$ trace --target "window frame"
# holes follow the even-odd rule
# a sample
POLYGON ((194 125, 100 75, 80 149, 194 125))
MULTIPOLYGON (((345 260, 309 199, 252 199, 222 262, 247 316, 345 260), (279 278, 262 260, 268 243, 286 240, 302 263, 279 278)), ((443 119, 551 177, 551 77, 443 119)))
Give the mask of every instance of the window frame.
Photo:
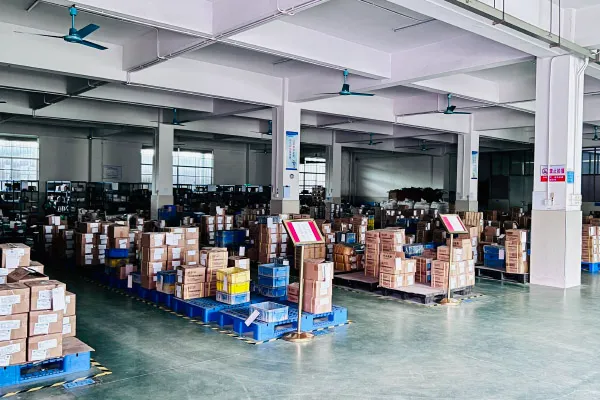
POLYGON ((312 189, 318 186, 326 187, 327 178, 327 159, 320 157, 305 157, 299 168, 299 192, 301 193, 306 190, 308 193, 312 193, 312 189), (306 171, 306 165, 310 165, 312 170, 314 165, 314 171, 306 171), (307 175, 308 175, 310 184, 307 186, 307 175))
POLYGON ((20 137, 0 136, 0 181, 39 181, 39 168, 40 150, 38 138, 32 139, 28 139, 20 137), (32 169, 20 169, 15 167, 15 161, 23 161, 24 160, 31 162, 32 160, 35 165, 32 169), (34 156, 16 155, 13 150, 17 148, 24 149, 33 149, 34 156), (9 167, 5 169, 3 160, 9 160, 9 167), (5 148, 10 148, 8 155, 3 154, 5 148), (4 171, 8 171, 8 177, 5 178, 4 171), (24 173, 28 177, 24 177, 19 174, 24 173), (19 176, 15 176, 16 172, 18 172, 19 176))
MULTIPOLYGON (((173 151, 173 186, 184 185, 193 186, 208 185, 212 185, 214 181, 214 152, 211 150, 182 150, 176 147, 173 151), (192 162, 182 163, 182 157, 197 158, 192 162), (180 179, 182 178, 192 178, 193 183, 189 183, 190 179, 180 179), (206 182, 205 178, 208 178, 208 182, 206 182), (181 181, 187 181, 185 184, 181 181), (201 155, 201 157, 196 156, 201 155)), ((142 183, 152 183, 153 173, 154 149, 150 148, 141 148, 141 179, 142 183)))

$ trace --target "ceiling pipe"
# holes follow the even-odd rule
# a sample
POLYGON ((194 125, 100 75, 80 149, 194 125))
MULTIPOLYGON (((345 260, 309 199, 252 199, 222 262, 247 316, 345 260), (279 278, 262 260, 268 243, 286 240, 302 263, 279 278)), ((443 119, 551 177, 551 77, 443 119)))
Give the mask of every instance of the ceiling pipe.
POLYGON ((553 33, 535 26, 504 12, 504 10, 499 10, 478 0, 445 0, 446 2, 464 9, 491 20, 496 25, 503 25, 521 33, 549 44, 552 47, 557 47, 572 54, 588 58, 595 63, 600 63, 600 57, 597 51, 588 49, 553 33))

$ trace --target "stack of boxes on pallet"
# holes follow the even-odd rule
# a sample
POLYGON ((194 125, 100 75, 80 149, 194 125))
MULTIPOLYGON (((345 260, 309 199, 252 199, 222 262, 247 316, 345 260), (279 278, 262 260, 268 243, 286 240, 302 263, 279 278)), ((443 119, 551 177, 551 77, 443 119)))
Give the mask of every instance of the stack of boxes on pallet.
POLYGON ((200 238, 201 242, 210 245, 214 245, 215 241, 216 220, 216 216, 207 215, 203 215, 201 219, 201 236, 200 238))
POLYGON ((258 262, 264 264, 273 262, 276 257, 283 257, 287 255, 288 247, 288 236, 282 223, 280 217, 274 216, 269 217, 260 217, 258 221, 258 262))
POLYGON ((175 296, 185 300, 190 299, 207 297, 216 295, 217 285, 217 271, 227 267, 228 257, 227 249, 217 248, 206 248, 200 251, 199 262, 194 264, 187 264, 181 265, 176 268, 176 273, 175 296))
POLYGON ((325 243, 325 259, 328 261, 334 261, 334 256, 335 238, 335 234, 332 230, 332 226, 331 223, 327 223, 323 220, 316 222, 323 236, 325 243))
POLYGON ((352 229, 356 236, 356 243, 365 244, 366 240, 366 235, 368 227, 368 217, 361 215, 355 215, 352 219, 352 229))
POLYGON ((379 261, 381 250, 381 241, 379 235, 382 230, 373 230, 366 233, 365 256, 365 276, 379 277, 379 261))
MULTIPOLYGON (((172 227, 168 228, 165 228, 165 245, 167 246, 166 269, 168 271, 173 270, 184 263, 184 259, 187 255, 188 248, 185 246, 186 240, 186 235, 185 228, 179 227, 172 227)), ((188 249, 194 253, 198 252, 198 247, 192 247, 188 249)))
POLYGON ((148 289, 156 289, 157 277, 158 272, 166 270, 167 254, 167 247, 165 244, 166 234, 162 232, 146 232, 141 235, 140 259, 141 287, 148 289))
POLYGON ((220 269, 216 271, 217 277, 217 286, 216 299, 217 301, 232 305, 245 303, 250 301, 250 271, 236 268, 232 268, 220 269))
POLYGON ((433 258, 424 257, 414 257, 416 270, 415 278, 415 282, 427 285, 431 285, 431 269, 433 261, 433 258))
POLYGON ((335 271, 347 272, 359 269, 359 258, 355 251, 354 247, 351 245, 347 245, 342 243, 334 244, 334 263, 335 271))
MULTIPOLYGON (((91 266, 100 264, 100 255, 98 246, 100 241, 100 223, 96 222, 81 222, 78 227, 78 231, 75 235, 75 260, 77 266, 91 266)), ((106 246, 107 242, 102 245, 106 246)))
POLYGON ((405 259, 402 252, 385 251, 381 253, 379 268, 380 273, 379 278, 379 285, 385 288, 394 289, 414 285, 415 281, 416 265, 416 261, 412 259, 405 259))
POLYGON ((529 272, 529 268, 527 246, 527 240, 528 230, 513 229, 511 230, 506 230, 505 244, 506 256, 506 273, 523 274, 529 272))
POLYGON ((332 308, 332 290, 333 286, 332 282, 333 278, 334 266, 332 262, 327 262, 322 259, 307 259, 304 261, 303 272, 304 281, 303 286, 304 291, 302 309, 308 313, 317 314, 331 312, 332 308))
POLYGON ((600 262, 600 249, 598 233, 598 227, 593 225, 587 224, 582 224, 582 261, 589 263, 596 263, 600 262))
POLYGON ((437 250, 437 260, 432 262, 431 273, 431 286, 436 288, 453 289, 474 285, 475 281, 475 265, 471 248, 471 241, 468 239, 458 239, 454 241, 454 246, 451 257, 449 246, 440 246, 437 250), (452 257, 452 263, 449 262, 452 257))

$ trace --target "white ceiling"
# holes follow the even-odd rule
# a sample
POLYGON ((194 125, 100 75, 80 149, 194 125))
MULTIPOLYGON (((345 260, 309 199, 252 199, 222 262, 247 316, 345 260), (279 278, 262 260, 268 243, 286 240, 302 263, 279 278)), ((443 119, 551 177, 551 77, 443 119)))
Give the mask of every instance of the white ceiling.
POLYGON ((392 87, 373 91, 376 95, 384 97, 395 98, 403 98, 412 97, 424 94, 429 92, 418 89, 409 87, 401 86, 392 87))
POLYGON ((526 80, 535 79, 536 73, 536 65, 535 60, 499 67, 491 68, 469 73, 469 75, 479 78, 500 83, 509 82, 513 82, 516 80, 526 80))
POLYGON ((465 34, 463 30, 446 24, 440 21, 433 21, 394 32, 394 29, 408 26, 418 22, 428 20, 428 18, 397 6, 393 9, 417 18, 409 18, 359 0, 330 0, 324 4, 283 19, 287 22, 310 29, 316 30, 339 38, 388 52, 395 52, 423 46, 428 44, 437 42, 465 34))
MULTIPOLYGON (((561 0, 560 4, 562 8, 573 8, 577 9, 600 5, 600 1, 596 0, 561 0)), ((555 4, 558 4, 560 2, 558 0, 553 0, 555 4)))
MULTIPOLYGON (((38 30, 53 32, 66 35, 71 24, 70 14, 67 8, 41 2, 31 11, 27 13, 26 8, 32 4, 32 0, 2 0, 2 12, 0 12, 0 22, 4 22, 38 30)), ((91 40, 122 45, 131 38, 139 36, 149 31, 149 28, 108 18, 79 11, 76 20, 76 28, 80 29, 90 23, 94 23, 102 27, 87 38, 91 40)), ((40 40, 57 40, 48 38, 40 38, 40 40)), ((26 32, 27 28, 22 30, 26 32)))

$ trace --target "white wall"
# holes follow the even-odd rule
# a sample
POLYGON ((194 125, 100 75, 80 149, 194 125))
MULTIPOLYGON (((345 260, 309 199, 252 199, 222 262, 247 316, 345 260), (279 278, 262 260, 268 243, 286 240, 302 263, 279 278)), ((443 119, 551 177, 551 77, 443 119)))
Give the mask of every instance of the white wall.
POLYGON ((367 154, 354 154, 355 187, 354 192, 356 201, 380 201, 387 200, 389 190, 410 187, 421 187, 444 188, 444 163, 443 158, 423 155, 396 154, 387 155, 367 154))

